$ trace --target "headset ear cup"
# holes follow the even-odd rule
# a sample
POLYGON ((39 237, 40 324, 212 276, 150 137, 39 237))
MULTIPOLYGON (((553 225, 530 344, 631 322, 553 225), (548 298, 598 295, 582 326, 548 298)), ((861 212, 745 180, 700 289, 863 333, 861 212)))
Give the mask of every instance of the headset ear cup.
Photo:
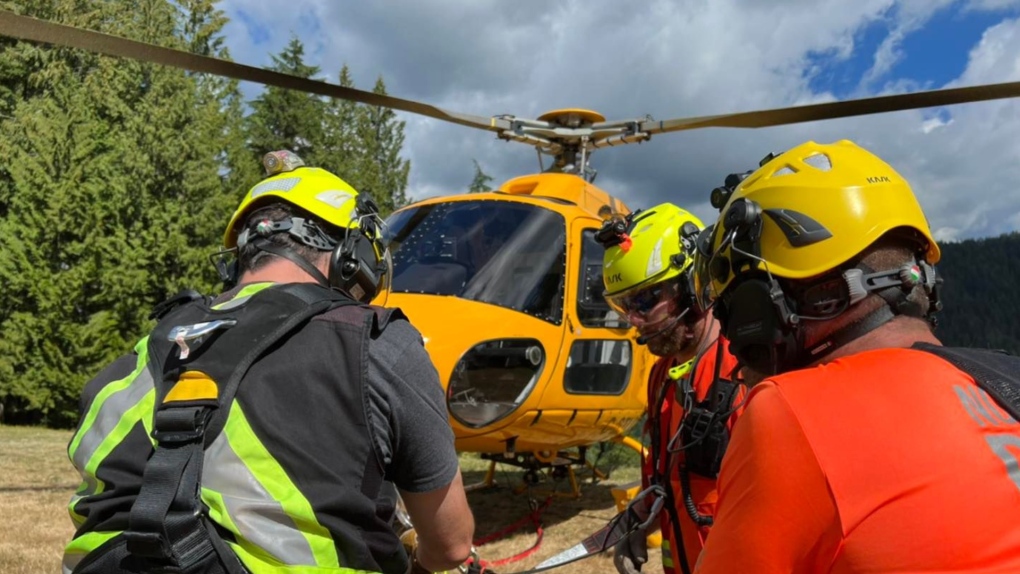
POLYGON ((745 365, 757 372, 770 375, 784 371, 795 365, 799 355, 797 339, 800 330, 790 323, 791 314, 787 302, 776 284, 760 279, 748 279, 739 284, 727 298, 724 314, 726 318, 722 319, 731 352, 745 365))
POLYGON ((380 279, 377 261, 372 240, 361 233, 359 229, 349 229, 345 237, 331 254, 329 274, 329 281, 331 286, 341 290, 363 303, 367 303, 375 297, 379 290, 380 279))
POLYGON ((731 230, 743 228, 747 229, 754 225, 759 219, 762 213, 762 208, 758 203, 745 198, 741 198, 733 202, 733 203, 728 209, 723 219, 723 228, 726 230, 731 230))

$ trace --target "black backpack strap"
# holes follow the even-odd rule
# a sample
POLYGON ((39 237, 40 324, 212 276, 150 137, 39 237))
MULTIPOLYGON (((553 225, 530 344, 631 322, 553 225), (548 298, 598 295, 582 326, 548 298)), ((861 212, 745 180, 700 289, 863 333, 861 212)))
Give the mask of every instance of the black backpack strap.
MULTIPOLYGON (((156 405, 152 435, 157 440, 157 446, 144 471, 142 487, 130 513, 128 530, 124 534, 127 551, 132 555, 143 558, 156 567, 183 574, 241 574, 245 572, 238 558, 230 551, 207 516, 205 507, 201 500, 201 481, 205 447, 222 431, 241 381, 254 363, 279 341, 317 315, 339 306, 359 304, 342 294, 313 284, 292 284, 270 288, 299 300, 297 310, 278 323, 268 334, 258 339, 236 364, 223 384, 204 385, 208 394, 188 393, 184 400, 170 400, 169 395, 156 405)), ((168 324, 180 318, 195 317, 193 309, 178 306, 153 332, 150 342, 150 356, 155 360, 173 353, 171 342, 158 340, 157 333, 166 336, 168 324)), ((171 358, 170 362, 162 366, 164 380, 179 384, 180 360, 171 358)), ((210 311, 203 304, 199 318, 206 319, 210 311)), ((209 335, 200 345, 213 339, 209 335)))
POLYGON ((1020 358, 1002 351, 962 348, 951 348, 924 343, 917 343, 912 347, 937 355, 973 377, 979 387, 987 393, 1016 421, 1020 421, 1020 358))
POLYGON ((193 301, 206 299, 203 295, 196 291, 188 289, 178 293, 170 298, 157 304, 153 309, 148 317, 150 319, 155 319, 160 320, 175 308, 193 301))
POLYGON ((226 422, 229 407, 235 396, 241 380, 256 360, 278 341, 313 317, 334 308, 349 305, 359 305, 358 302, 334 290, 325 288, 313 283, 292 283, 273 288, 276 290, 294 296, 306 304, 303 308, 286 319, 268 336, 263 339, 262 343, 253 348, 238 364, 227 383, 220 390, 219 403, 225 412, 210 422, 205 444, 210 444, 221 431, 226 422))

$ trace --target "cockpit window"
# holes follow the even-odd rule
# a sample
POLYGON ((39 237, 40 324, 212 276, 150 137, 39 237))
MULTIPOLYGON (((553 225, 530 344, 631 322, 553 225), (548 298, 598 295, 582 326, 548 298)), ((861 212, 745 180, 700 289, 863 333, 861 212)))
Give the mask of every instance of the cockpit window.
POLYGON ((581 263, 577 301, 577 314, 582 325, 587 327, 628 328, 630 324, 607 304, 603 294, 605 290, 603 275, 603 257, 606 249, 595 241, 595 229, 587 229, 582 232, 581 251, 581 263))
POLYGON ((393 261, 392 292, 449 295, 510 308, 558 325, 562 323, 565 262, 565 220, 560 214, 544 208, 516 202, 481 200, 432 204, 404 210, 390 216, 386 223, 386 235, 393 261))

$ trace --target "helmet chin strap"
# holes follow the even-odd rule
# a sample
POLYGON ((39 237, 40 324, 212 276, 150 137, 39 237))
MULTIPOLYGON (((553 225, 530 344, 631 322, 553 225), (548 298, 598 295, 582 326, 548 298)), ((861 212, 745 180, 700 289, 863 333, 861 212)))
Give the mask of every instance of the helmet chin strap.
POLYGON ((253 244, 257 249, 268 252, 286 259, 297 265, 310 275, 321 285, 327 288, 332 288, 326 276, 317 268, 308 261, 293 250, 289 248, 275 243, 266 238, 260 237, 254 240, 253 244))
POLYGON ((878 308, 857 321, 847 325, 831 334, 822 341, 813 345, 802 354, 800 362, 802 367, 819 360, 841 347, 867 334, 894 319, 896 315, 888 305, 882 305, 878 308))

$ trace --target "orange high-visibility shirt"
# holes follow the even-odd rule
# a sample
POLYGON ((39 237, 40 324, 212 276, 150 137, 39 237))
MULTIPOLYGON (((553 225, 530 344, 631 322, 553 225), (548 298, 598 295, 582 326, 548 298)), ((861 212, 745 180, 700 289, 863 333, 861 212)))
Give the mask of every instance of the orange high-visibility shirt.
MULTIPOLYGON (((676 432, 684 415, 683 406, 677 402, 676 383, 669 376, 669 369, 682 363, 671 357, 663 357, 656 362, 649 377, 648 394, 649 411, 654 410, 662 385, 670 385, 657 418, 661 440, 658 456, 654 459, 659 473, 664 474, 671 455, 667 451, 669 440, 676 432)), ((679 459, 672 464, 670 481, 677 504, 677 516, 680 522, 684 552, 691 568, 700 553, 710 527, 698 527, 689 516, 683 505, 683 498, 678 469, 683 460, 683 452, 675 454, 679 459)), ((713 383, 718 344, 711 344, 697 363, 692 381, 697 401, 704 401, 713 383)), ((716 489, 716 480, 691 473, 690 478, 692 497, 700 513, 709 516, 714 515, 717 496, 716 489)), ((672 574, 680 571, 675 552, 679 545, 671 525, 670 514, 664 507, 659 516, 664 543, 662 549, 664 574, 672 574)), ((723 357, 719 375, 726 379, 737 366, 737 361, 726 349, 729 343, 723 339, 723 357)), ((652 457, 651 453, 643 462, 642 484, 644 488, 648 488, 653 466, 652 457)), ((740 412, 739 408, 726 422, 731 429, 740 412)), ((738 389, 734 404, 738 404, 743 397, 743 391, 738 389)), ((650 416, 647 425, 651 425, 653 420, 650 416)), ((646 426, 646 432, 650 432, 650 427, 646 426)))
POLYGON ((1020 426, 979 389, 971 377, 939 357, 922 351, 896 348, 863 352, 816 367, 779 375, 756 386, 736 427, 719 476, 719 498, 716 520, 696 570, 700 573, 903 572, 1020 572, 1020 426))

